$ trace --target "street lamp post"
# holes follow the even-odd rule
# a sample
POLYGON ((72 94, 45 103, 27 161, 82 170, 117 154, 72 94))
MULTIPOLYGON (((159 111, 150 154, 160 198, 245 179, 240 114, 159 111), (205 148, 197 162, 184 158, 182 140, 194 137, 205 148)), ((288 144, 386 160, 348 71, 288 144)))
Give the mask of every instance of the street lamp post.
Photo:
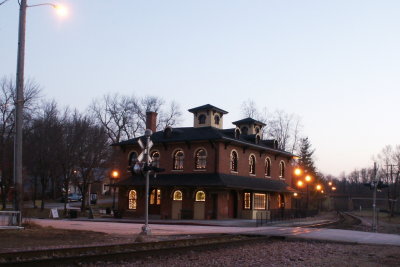
POLYGON ((14 209, 21 212, 22 208, 23 193, 22 180, 22 134, 23 112, 23 107, 24 101, 23 97, 24 81, 24 68, 25 46, 26 18, 27 0, 21 0, 20 3, 19 19, 18 42, 17 65, 16 83, 15 120, 14 152, 14 209))
POLYGON ((14 182, 14 209, 21 212, 23 203, 22 168, 22 136, 23 116, 24 94, 24 73, 25 51, 26 22, 26 12, 28 7, 48 5, 58 9, 58 13, 63 16, 67 14, 66 9, 60 6, 49 3, 46 3, 29 6, 27 4, 27 0, 20 0, 19 20, 18 37, 17 63, 16 84, 15 116, 15 124, 14 147, 14 168, 13 172, 14 182))
POLYGON ((115 209, 115 198, 116 192, 115 183, 116 179, 120 178, 119 177, 119 172, 117 170, 113 170, 115 171, 112 171, 111 175, 112 179, 113 191, 113 196, 112 209, 113 213, 115 209))

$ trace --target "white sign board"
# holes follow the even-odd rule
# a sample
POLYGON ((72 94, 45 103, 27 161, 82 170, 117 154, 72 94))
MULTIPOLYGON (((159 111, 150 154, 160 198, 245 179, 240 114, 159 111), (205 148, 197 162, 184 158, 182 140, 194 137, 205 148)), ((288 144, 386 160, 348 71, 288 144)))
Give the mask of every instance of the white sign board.
POLYGON ((53 218, 59 218, 59 216, 57 208, 52 208, 50 211, 50 217, 53 218))

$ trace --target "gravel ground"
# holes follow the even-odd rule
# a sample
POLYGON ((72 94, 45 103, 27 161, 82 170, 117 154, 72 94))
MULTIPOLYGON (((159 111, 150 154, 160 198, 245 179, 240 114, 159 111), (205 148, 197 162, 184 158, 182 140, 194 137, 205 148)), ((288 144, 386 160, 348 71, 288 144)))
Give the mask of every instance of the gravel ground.
POLYGON ((364 266, 400 266, 400 247, 360 245, 298 241, 260 241, 251 244, 229 245, 222 247, 214 247, 188 250, 172 254, 159 254, 155 256, 147 256, 135 259, 107 261, 93 263, 77 264, 83 266, 364 266))

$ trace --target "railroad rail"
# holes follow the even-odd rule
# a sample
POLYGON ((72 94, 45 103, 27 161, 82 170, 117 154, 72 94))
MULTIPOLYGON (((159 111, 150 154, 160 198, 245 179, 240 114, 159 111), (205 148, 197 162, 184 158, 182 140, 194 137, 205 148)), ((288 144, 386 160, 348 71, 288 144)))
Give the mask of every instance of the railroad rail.
POLYGON ((141 257, 149 255, 158 255, 161 253, 168 253, 172 251, 178 251, 188 250, 196 248, 205 248, 209 249, 214 247, 231 244, 240 244, 271 239, 274 237, 249 235, 223 235, 221 236, 207 237, 203 238, 183 239, 168 241, 137 243, 97 246, 89 246, 68 248, 48 249, 43 250, 27 251, 0 253, 0 265, 39 266, 57 266, 77 264, 77 262, 90 262, 102 260, 114 260, 136 257, 141 257))

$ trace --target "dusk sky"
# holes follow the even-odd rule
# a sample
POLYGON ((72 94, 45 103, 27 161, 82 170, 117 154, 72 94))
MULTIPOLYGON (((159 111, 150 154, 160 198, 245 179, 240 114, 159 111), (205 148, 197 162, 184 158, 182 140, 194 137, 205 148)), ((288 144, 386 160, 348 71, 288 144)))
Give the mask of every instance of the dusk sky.
MULTIPOLYGON (((43 97, 54 99, 62 106, 70 105, 84 111, 93 99, 111 93, 141 96, 154 95, 179 103, 184 115, 181 126, 192 126, 192 115, 187 109, 209 103, 230 112, 224 119, 225 128, 233 127, 231 122, 242 118, 241 103, 252 98, 259 108, 266 107, 270 112, 278 109, 301 116, 304 135, 309 137, 315 151, 317 166, 322 172, 338 175, 343 171, 349 172, 357 168, 373 166, 372 157, 388 144, 399 144, 400 121, 399 117, 400 85, 400 0, 338 0, 332 1, 272 0, 179 0, 116 0, 112 1, 90 0, 66 0, 59 2, 68 6, 70 14, 65 18, 59 18, 51 7, 28 8, 25 77, 32 78, 43 87, 43 97)), ((0 7, 0 77, 6 75, 15 78, 17 49, 18 13, 18 0, 10 0, 0 7)), ((30 5, 53 1, 27 0, 30 5)))

